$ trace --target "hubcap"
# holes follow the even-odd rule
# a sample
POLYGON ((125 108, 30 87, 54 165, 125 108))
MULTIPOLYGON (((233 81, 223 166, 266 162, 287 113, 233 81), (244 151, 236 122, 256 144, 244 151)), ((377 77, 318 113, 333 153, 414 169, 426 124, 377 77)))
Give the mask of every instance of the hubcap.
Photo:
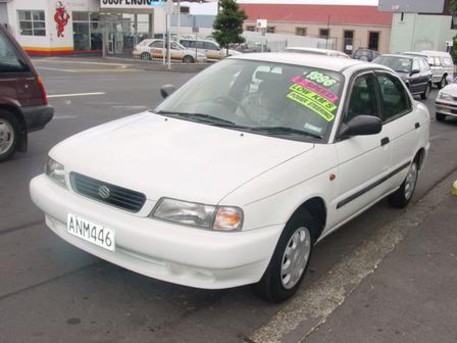
POLYGON ((414 190, 417 177, 417 165, 414 161, 410 166, 405 182, 405 191, 404 195, 406 199, 410 199, 412 195, 414 190))
POLYGON ((7 121, 0 119, 0 154, 2 154, 10 149, 13 144, 14 138, 14 130, 11 124, 7 121))
POLYGON ((300 279, 306 267, 309 257, 311 249, 311 238, 308 229, 304 227, 300 227, 293 233, 287 245, 282 258, 281 271, 281 281, 283 288, 290 289, 294 287, 300 279))

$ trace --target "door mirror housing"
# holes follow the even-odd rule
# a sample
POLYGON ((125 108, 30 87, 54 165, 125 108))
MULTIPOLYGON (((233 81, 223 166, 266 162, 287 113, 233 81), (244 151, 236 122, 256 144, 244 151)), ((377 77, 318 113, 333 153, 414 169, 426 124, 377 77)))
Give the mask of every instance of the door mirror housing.
POLYGON ((343 123, 340 129, 339 136, 342 137, 356 136, 365 135, 372 135, 381 132, 382 128, 382 122, 380 118, 375 116, 369 115, 358 115, 352 119, 347 123, 343 123))
POLYGON ((410 74, 411 76, 416 74, 420 73, 420 70, 418 69, 415 69, 411 70, 410 74))
POLYGON ((161 96, 165 99, 166 98, 170 95, 176 90, 176 86, 169 84, 165 85, 163 85, 160 89, 161 96))

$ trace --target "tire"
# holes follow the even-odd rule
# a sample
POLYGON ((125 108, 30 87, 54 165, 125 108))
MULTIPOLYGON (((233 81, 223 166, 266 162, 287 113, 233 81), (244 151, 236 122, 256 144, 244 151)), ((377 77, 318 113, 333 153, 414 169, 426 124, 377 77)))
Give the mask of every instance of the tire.
POLYGON ((408 205, 412 198, 416 186, 418 175, 418 162, 416 158, 410 165, 405 179, 398 190, 391 194, 388 199, 389 203, 394 207, 399 208, 404 208, 408 205))
POLYGON ((145 52, 142 52, 140 56, 141 60, 151 60, 151 55, 149 53, 145 52))
POLYGON ((278 303, 290 298, 298 289, 302 281, 310 261, 311 256, 317 230, 317 226, 315 221, 308 211, 304 210, 293 216, 286 225, 279 239, 270 262, 264 274, 259 282, 251 287, 255 295, 269 302, 278 303))
POLYGON ((447 85, 446 77, 444 74, 440 82, 437 83, 438 90, 439 89, 440 89, 447 85))
POLYGON ((431 89, 431 85, 429 82, 426 87, 426 88, 423 93, 420 94, 422 100, 426 100, 428 97, 430 93, 431 89))
POLYGON ((0 162, 4 161, 12 157, 15 153, 19 138, 19 125, 17 119, 9 112, 4 111, 0 109, 0 162))
POLYGON ((440 113, 437 113, 435 114, 436 120, 441 122, 445 121, 445 117, 446 117, 445 115, 440 113))
POLYGON ((189 55, 185 55, 183 58, 183 63, 194 63, 194 59, 193 57, 189 55))

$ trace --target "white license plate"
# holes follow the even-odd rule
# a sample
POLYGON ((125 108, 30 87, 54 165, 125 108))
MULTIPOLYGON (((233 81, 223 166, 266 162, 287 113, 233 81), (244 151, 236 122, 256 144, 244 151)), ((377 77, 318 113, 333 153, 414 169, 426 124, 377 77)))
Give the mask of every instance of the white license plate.
POLYGON ((94 223, 88 220, 72 214, 68 213, 67 216, 67 232, 86 241, 108 250, 111 251, 115 251, 115 232, 110 229, 94 223))

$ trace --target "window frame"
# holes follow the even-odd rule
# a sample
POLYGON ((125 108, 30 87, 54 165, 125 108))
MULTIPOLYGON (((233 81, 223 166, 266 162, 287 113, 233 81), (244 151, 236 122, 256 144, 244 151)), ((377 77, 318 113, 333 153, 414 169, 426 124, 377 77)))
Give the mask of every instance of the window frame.
POLYGON ((413 105, 411 99, 407 90, 406 89, 404 84, 398 76, 387 71, 383 70, 376 70, 374 73, 377 86, 377 90, 378 96, 379 101, 378 102, 381 110, 380 114, 380 118, 382 119, 383 124, 389 123, 412 112, 413 110, 413 105), (385 75, 389 78, 395 79, 400 86, 403 94, 406 100, 407 104, 406 103, 407 108, 401 112, 397 113, 394 115, 386 118, 384 114, 384 101, 383 94, 381 90, 381 87, 379 83, 378 77, 384 75, 385 75))
MULTIPOLYGON (((43 10, 28 10, 18 9, 17 13, 19 36, 46 37, 47 33, 46 22, 46 12, 43 10), (25 34, 23 29, 21 27, 23 23, 30 23, 31 27, 30 30, 32 34, 25 34), (21 15, 23 13, 26 18, 28 12, 30 19, 21 19, 21 15), (35 19, 34 13, 38 13, 38 18, 43 17, 43 19, 35 19), (43 24, 43 27, 35 27, 35 24, 39 23, 43 24), (44 34, 37 34, 38 31, 44 34)), ((26 30, 29 31, 29 29, 26 30)))

